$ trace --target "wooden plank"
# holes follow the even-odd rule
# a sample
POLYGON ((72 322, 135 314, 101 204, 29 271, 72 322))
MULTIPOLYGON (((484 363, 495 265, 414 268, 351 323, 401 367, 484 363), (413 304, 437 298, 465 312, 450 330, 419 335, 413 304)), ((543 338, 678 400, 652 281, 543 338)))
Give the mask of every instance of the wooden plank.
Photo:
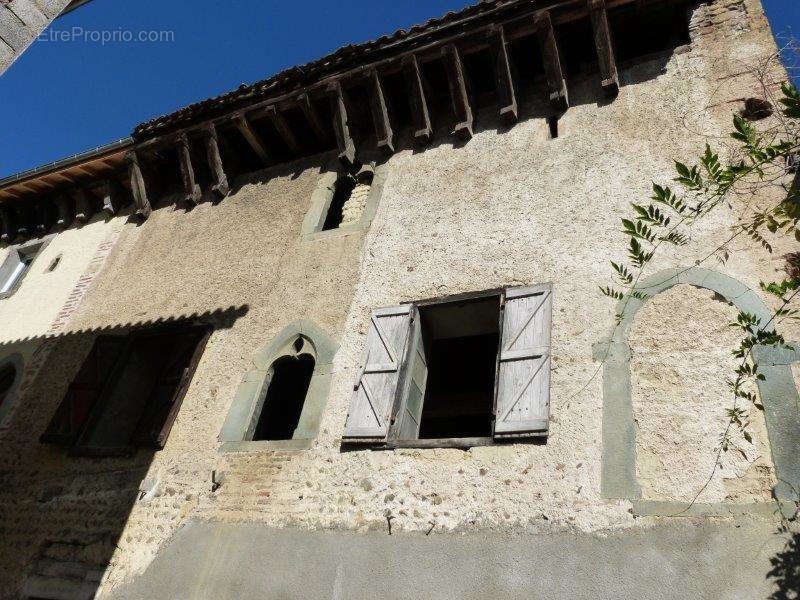
POLYGON ((549 11, 540 11, 533 17, 537 28, 537 35, 542 56, 545 74, 547 80, 549 100, 556 107, 561 110, 565 110, 568 106, 568 97, 566 81, 563 72, 558 48, 549 11))
POLYGON ((209 123, 205 130, 205 138, 207 157, 210 169, 214 178, 211 190, 221 198, 226 196, 230 190, 228 180, 224 168, 219 148, 216 128, 213 123, 209 123))
POLYGON ((0 207, 0 240, 4 243, 10 243, 14 236, 11 211, 9 208, 4 207, 0 207))
POLYGON ((125 155, 128 163, 130 183, 135 206, 135 214, 143 219, 148 218, 152 211, 151 205, 147 196, 146 186, 137 154, 134 150, 125 155))
POLYGON ((518 107, 514 83, 508 53, 504 27, 501 25, 492 31, 491 38, 491 46, 495 59, 496 91, 500 107, 499 114, 501 121, 507 125, 515 123, 518 118, 518 107))
POLYGON ((269 117, 272 123, 294 156, 299 156, 303 154, 302 148, 286 120, 281 111, 277 109, 274 104, 266 108, 266 113, 269 117))
POLYGON ((58 214, 56 222, 56 226, 63 229, 68 227, 72 223, 73 219, 71 204, 70 200, 64 195, 62 194, 56 197, 55 202, 58 214))
POLYGON ((247 118, 244 114, 234 115, 234 122, 239 130, 254 152, 259 158, 264 166, 269 166, 272 162, 268 152, 262 141, 247 118))
POLYGON ((329 135, 324 127, 317 111, 312 102, 308 92, 304 92, 297 97, 298 105, 304 114, 309 125, 315 134, 318 141, 322 144, 327 144, 329 140, 329 135))
POLYGON ((75 201, 75 217, 79 222, 84 223, 89 221, 95 212, 93 204, 89 198, 84 188, 75 188, 72 193, 75 201))
POLYGON ((344 96, 344 92, 340 81, 337 80, 330 84, 329 90, 332 94, 334 122, 334 129, 339 150, 339 160, 346 165, 350 165, 354 164, 356 151, 354 141, 351 134, 348 119, 348 115, 344 96))
POLYGON ((607 96, 612 97, 618 93, 619 87, 619 81, 605 0, 588 0, 588 7, 593 30, 595 43, 601 75, 603 89, 607 96))
POLYGON ((390 153, 394 152, 394 135, 390 121, 382 82, 379 74, 377 70, 372 70, 369 75, 371 81, 372 93, 370 99, 371 109, 377 140, 377 145, 378 149, 390 153))
POLYGON ((117 213, 122 205, 122 195, 119 186, 115 180, 108 178, 103 181, 102 205, 102 209, 107 215, 112 216, 117 213))
POLYGON ((184 133, 179 138, 178 147, 180 168, 184 189, 184 202, 194 205, 200 202, 201 198, 201 193, 200 186, 197 184, 191 158, 191 151, 188 136, 184 133))
POLYGON ((418 61, 415 54, 411 54, 404 58, 404 67, 406 79, 408 85, 411 104, 412 117, 414 126, 414 140, 426 145, 430 140, 432 135, 432 130, 430 112, 425 95, 421 73, 418 61))
POLYGON ((456 121, 452 132, 463 140, 469 140, 473 134, 473 115, 467 92, 462 60, 458 48, 453 44, 448 44, 442 50, 449 83, 451 101, 456 121))

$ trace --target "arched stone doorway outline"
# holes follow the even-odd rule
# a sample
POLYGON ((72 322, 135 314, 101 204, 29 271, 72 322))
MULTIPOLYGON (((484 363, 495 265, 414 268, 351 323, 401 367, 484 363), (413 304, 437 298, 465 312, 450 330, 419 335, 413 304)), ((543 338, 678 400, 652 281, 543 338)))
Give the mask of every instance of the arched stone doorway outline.
MULTIPOLYGON (((594 360, 603 361, 603 406, 601 492, 603 498, 637 500, 641 499, 641 488, 636 478, 636 430, 633 414, 630 367, 631 351, 628 339, 628 331, 638 312, 653 297, 677 285, 684 284, 716 292, 737 309, 755 315, 761 323, 769 323, 771 314, 762 299, 752 290, 734 278, 713 270, 696 267, 663 270, 645 279, 637 288, 649 296, 648 300, 631 299, 618 303, 617 310, 621 319, 610 340, 601 341, 593 347, 594 360)), ((773 491, 778 500, 796 500, 800 491, 800 410, 800 399, 792 374, 790 364, 800 361, 800 343, 788 343, 788 348, 755 347, 754 356, 767 380, 757 383, 764 409, 770 448, 778 482, 773 491)), ((678 503, 657 503, 668 514, 678 503)))

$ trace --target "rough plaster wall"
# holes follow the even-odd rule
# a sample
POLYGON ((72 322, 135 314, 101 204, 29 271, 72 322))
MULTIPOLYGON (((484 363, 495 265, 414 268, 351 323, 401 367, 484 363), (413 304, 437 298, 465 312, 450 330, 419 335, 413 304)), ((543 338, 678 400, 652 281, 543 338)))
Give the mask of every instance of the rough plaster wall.
MULTIPOLYGON (((388 159, 386 184, 371 230, 303 243, 298 233, 325 158, 261 173, 218 205, 202 204, 188 213, 163 206, 141 226, 126 225, 105 269, 28 398, 30 409, 19 414, 14 436, 0 439, 0 470, 13 471, 0 489, 3 534, 9 541, 1 557, 0 585, 13 590, 23 565, 44 540, 96 536, 109 561, 104 593, 147 567, 161 546, 189 517, 215 521, 257 521, 274 526, 384 530, 391 515, 393 530, 434 531, 477 529, 549 531, 564 528, 593 531, 634 526, 629 503, 600 498, 602 382, 590 346, 610 334, 614 308, 596 290, 610 275, 606 260, 624 258, 626 241, 618 229, 619 216, 628 215, 630 199, 650 197, 650 179, 671 179, 671 159, 701 152, 704 135, 721 136, 737 106, 726 101, 746 95, 754 82, 723 74, 740 72, 739 60, 771 51, 773 45, 754 4, 748 3, 753 25, 741 26, 741 13, 733 2, 731 29, 724 23, 699 35, 691 51, 623 71, 620 97, 610 104, 599 103, 599 82, 570 82, 571 107, 563 117, 563 135, 548 141, 546 120, 533 117, 500 134, 483 114, 475 138, 456 150, 444 139, 422 153, 403 151, 388 159), (540 281, 554 282, 552 409, 551 435, 546 445, 513 445, 493 448, 340 452, 340 438, 372 308, 420 298, 540 281), (35 441, 92 342, 78 331, 244 305, 248 310, 231 328, 213 333, 163 452, 97 461, 65 457, 63 451, 42 447, 35 441), (310 318, 342 343, 335 360, 331 392, 316 445, 308 452, 219 454, 217 436, 251 356, 290 321, 310 318), (210 470, 224 471, 227 479, 216 493, 210 493, 210 470), (137 486, 146 475, 155 485, 142 501, 135 501, 137 486)), ((773 275, 779 265, 744 243, 722 270, 753 288, 773 275)), ((693 234, 709 244, 727 235, 731 214, 722 212, 697 226, 693 234)), ((703 255, 705 246, 695 245, 659 258, 658 268, 689 264, 703 255)), ((707 415, 705 404, 693 414, 707 415)))
MULTIPOLYGON (((97 248, 114 230, 117 220, 105 221, 99 213, 91 222, 81 227, 72 227, 54 236, 43 250, 35 259, 16 292, 8 298, 0 300, 0 343, 6 343, 23 338, 39 336, 45 333, 56 318, 76 283, 86 269, 93 257, 97 248), (60 254, 61 260, 53 272, 46 272, 53 259, 60 254)), ((9 251, 7 247, 0 250, 0 261, 4 260, 9 251)))
POLYGON ((678 286, 652 299, 638 314, 629 335, 632 354, 631 366, 634 414, 637 427, 637 476, 645 499, 690 501, 705 487, 697 502, 753 502, 769 500, 774 479, 763 412, 754 407, 740 404, 751 415, 751 443, 734 427, 731 432, 733 446, 720 456, 719 466, 714 470, 720 438, 729 421, 725 411, 732 406, 732 395, 726 383, 740 362, 731 355, 731 349, 739 345, 740 337, 737 330, 728 326, 736 320, 737 310, 714 296, 713 292, 686 286, 678 286))

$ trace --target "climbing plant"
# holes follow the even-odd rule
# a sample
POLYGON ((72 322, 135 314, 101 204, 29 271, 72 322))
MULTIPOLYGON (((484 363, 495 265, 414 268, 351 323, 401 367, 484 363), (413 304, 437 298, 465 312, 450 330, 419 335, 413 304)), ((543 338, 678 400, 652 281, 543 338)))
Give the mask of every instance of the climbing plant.
MULTIPOLYGON (((618 303, 617 327, 629 302, 648 300, 648 293, 639 284, 644 272, 658 261, 660 251, 666 247, 680 247, 705 243, 705 239, 692 237, 692 226, 715 211, 728 210, 734 214, 734 224, 723 242, 704 249, 695 266, 714 259, 728 261, 733 240, 748 238, 769 255, 788 238, 800 244, 800 91, 789 81, 774 87, 764 71, 757 74, 762 84, 763 98, 746 99, 743 110, 734 115, 728 145, 721 149, 707 144, 703 153, 694 161, 674 162, 674 179, 669 182, 653 182, 651 195, 647 200, 631 202, 631 213, 621 220, 621 229, 627 240, 627 260, 610 262, 614 282, 600 287, 602 294, 618 303)), ((753 383, 764 378, 752 353, 754 346, 784 346, 785 340, 776 328, 783 322, 800 319, 800 252, 785 254, 785 276, 778 280, 760 283, 761 290, 776 300, 769 320, 760 320, 756 315, 740 311, 732 325, 742 333, 741 343, 732 350, 738 365, 727 379, 731 394, 726 426, 719 441, 715 470, 722 453, 736 448, 732 435, 737 429, 746 440, 751 441, 749 410, 761 407, 753 383)), ((711 480, 712 475, 692 501, 696 500, 711 480)))

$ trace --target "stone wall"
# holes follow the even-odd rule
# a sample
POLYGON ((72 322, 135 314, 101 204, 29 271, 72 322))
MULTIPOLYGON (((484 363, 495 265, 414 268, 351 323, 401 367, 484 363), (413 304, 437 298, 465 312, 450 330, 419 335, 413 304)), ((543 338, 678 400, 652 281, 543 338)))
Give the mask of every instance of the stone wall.
POLYGON ((0 75, 19 57, 36 38, 62 11, 69 4, 71 0, 1 0, 0 5, 0 75))
MULTIPOLYGON (((561 117, 558 139, 549 140, 545 107, 527 98, 522 121, 509 131, 499 131, 492 114, 478 113, 476 135, 463 147, 440 135, 425 152, 400 151, 380 166, 385 178, 377 212, 369 230, 311 239, 301 237, 301 226, 328 155, 253 174, 218 205, 204 203, 187 212, 165 201, 144 224, 124 223, 111 254, 37 376, 0 444, 0 485, 2 589, 18 591, 48 544, 77 540, 73 560, 85 565, 107 564, 99 595, 115 592, 148 567, 178 530, 191 521, 257 523, 260 528, 344 529, 375 536, 388 530, 446 536, 454 531, 545 534, 562 530, 582 535, 635 534, 656 520, 636 516, 631 500, 608 500, 601 494, 603 381, 591 347, 611 335, 615 309, 596 289, 610 278, 609 260, 624 257, 626 240, 617 227, 631 200, 650 196, 650 181, 671 179, 672 159, 699 154, 706 139, 721 137, 755 82, 742 73, 742 64, 768 55, 775 47, 756 1, 701 6, 694 15, 692 48, 621 71, 620 97, 607 104, 595 79, 570 81, 571 108, 561 117), (341 450, 341 435, 372 309, 428 297, 550 281, 554 291, 550 437, 545 444, 517 444, 469 449, 341 450), (240 309, 233 324, 213 332, 164 450, 127 459, 82 460, 36 442, 98 329, 231 308, 240 309), (255 354, 290 322, 310 319, 340 343, 319 436, 311 449, 299 452, 221 452, 218 436, 237 389, 255 354), (222 486, 212 492, 211 471, 224 474, 222 486)), ((680 287, 644 308, 632 328, 634 404, 638 415, 639 474, 650 500, 686 500, 701 490, 724 406, 724 389, 709 379, 729 367, 725 352, 732 340, 723 326, 734 310, 706 293, 680 287), (699 392, 685 384, 701 381, 699 392)), ((774 476, 763 426, 756 424, 753 447, 699 496, 703 503, 767 503, 774 476)), ((694 227, 693 236, 703 242, 661 255, 657 269, 692 265, 708 246, 727 237, 732 213, 721 210, 694 227)), ((744 242, 723 266, 713 266, 753 289, 776 273, 778 262, 744 242)), ((758 532, 772 530, 772 521, 757 521, 758 532)), ((800 340, 800 331, 786 331, 787 337, 800 340)))

